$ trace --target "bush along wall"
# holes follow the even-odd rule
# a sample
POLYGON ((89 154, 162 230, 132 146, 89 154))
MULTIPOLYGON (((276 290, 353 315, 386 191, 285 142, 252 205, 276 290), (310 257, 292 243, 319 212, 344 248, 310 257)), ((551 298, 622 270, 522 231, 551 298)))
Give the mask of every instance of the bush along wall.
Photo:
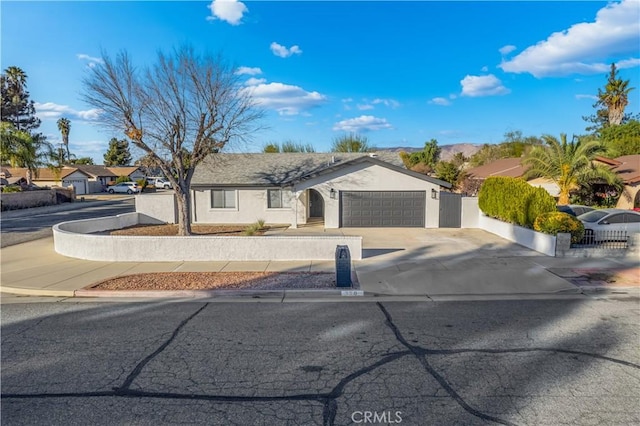
POLYGON ((479 199, 479 207, 484 214, 494 218, 528 228, 532 228, 535 220, 540 214, 556 211, 556 203, 554 199, 545 189, 531 186, 521 179, 508 177, 490 177, 485 180, 481 187, 478 195, 479 199))
POLYGON ((534 230, 553 235, 557 235, 557 233, 571 233, 571 243, 578 243, 583 239, 585 232, 584 226, 582 222, 574 217, 566 213, 556 211, 556 212, 543 213, 537 217, 534 223, 534 230))

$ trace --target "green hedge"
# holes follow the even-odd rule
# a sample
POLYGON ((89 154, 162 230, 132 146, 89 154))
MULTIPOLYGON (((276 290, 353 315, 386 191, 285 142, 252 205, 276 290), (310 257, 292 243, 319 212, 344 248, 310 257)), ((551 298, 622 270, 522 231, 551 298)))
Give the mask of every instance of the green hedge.
POLYGON ((488 216, 507 222, 530 228, 532 228, 535 220, 540 214, 556 211, 556 203, 554 199, 545 189, 531 186, 521 179, 506 177, 490 177, 485 180, 481 187, 478 195, 479 199, 479 209, 488 216))
POLYGON ((539 215, 534 222, 534 230, 548 234, 557 235, 557 233, 571 233, 571 243, 578 243, 583 239, 585 232, 584 224, 573 216, 563 212, 550 212, 539 215))

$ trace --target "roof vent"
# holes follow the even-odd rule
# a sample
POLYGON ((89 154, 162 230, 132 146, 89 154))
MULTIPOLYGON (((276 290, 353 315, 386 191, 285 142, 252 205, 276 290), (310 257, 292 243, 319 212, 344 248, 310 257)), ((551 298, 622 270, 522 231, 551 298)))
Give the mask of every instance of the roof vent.
POLYGON ((331 162, 332 164, 336 162, 335 156, 331 156, 331 162))
POLYGON ((374 158, 378 157, 378 154, 374 153, 369 153, 369 157, 374 158))

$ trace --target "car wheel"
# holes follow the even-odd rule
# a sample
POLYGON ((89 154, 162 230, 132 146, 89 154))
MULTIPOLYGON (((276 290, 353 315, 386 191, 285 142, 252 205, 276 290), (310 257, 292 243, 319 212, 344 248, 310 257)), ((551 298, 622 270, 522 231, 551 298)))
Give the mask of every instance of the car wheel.
POLYGON ((114 190, 113 189, 109 189, 108 191, 110 194, 114 194, 114 190))
POLYGON ((168 185, 164 185, 164 189, 168 189, 171 187, 168 185))
POLYGON ((127 194, 131 194, 134 192, 130 189, 128 189, 127 192, 127 194))

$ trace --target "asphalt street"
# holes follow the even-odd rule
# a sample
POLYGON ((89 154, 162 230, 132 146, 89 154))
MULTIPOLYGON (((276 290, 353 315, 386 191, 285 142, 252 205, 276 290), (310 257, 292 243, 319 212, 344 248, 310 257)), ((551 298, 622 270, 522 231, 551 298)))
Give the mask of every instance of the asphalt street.
POLYGON ((521 425, 592 424, 640 424, 640 402, 639 299, 540 300, 469 302, 233 303, 198 301, 183 302, 103 303, 70 301, 2 305, 1 390, 1 423, 17 425, 130 424, 218 424, 222 425, 377 424, 435 425, 516 424, 521 425))
POLYGON ((3 213, 1 223, 1 235, 0 248, 48 237, 52 235, 52 226, 61 222, 117 215, 136 211, 133 198, 121 200, 114 200, 107 203, 103 202, 87 202, 83 205, 79 202, 75 203, 73 210, 34 213, 32 209, 25 209, 23 214, 16 216, 3 213))

